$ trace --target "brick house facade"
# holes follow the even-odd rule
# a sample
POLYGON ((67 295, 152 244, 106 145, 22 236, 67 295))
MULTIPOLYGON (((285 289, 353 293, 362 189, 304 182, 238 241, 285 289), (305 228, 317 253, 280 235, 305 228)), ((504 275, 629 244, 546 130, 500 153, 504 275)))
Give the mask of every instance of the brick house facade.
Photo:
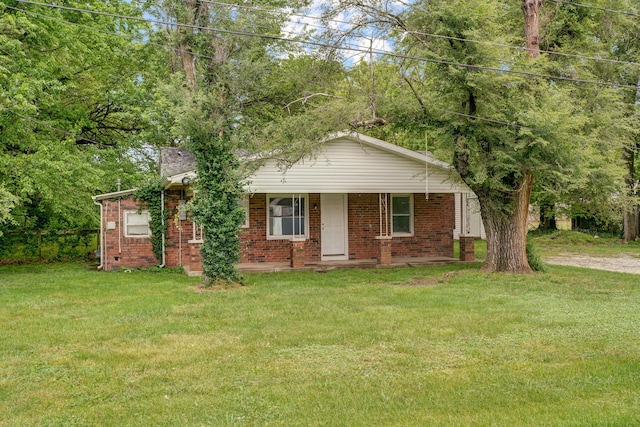
MULTIPOLYGON (((392 258, 453 257, 456 195, 469 190, 459 183, 451 183, 447 166, 440 162, 427 160, 432 170, 426 172, 432 191, 425 192, 425 178, 415 179, 425 168, 425 156, 359 134, 356 145, 352 139, 330 141, 325 152, 321 152, 312 161, 286 171, 286 179, 282 178, 283 172, 268 163, 252 177, 245 204, 248 221, 240 231, 241 263, 287 263, 295 267, 327 260, 377 260, 382 264, 388 264, 392 258), (336 217, 339 227, 328 230, 336 217), (332 160, 324 162, 318 161, 321 155, 332 160), (325 246, 332 238, 338 245, 325 246), (294 209, 297 199, 299 208, 297 217, 294 209), (384 168, 388 169, 386 177, 380 170, 384 168), (326 216, 332 212, 339 215, 326 216)), ((145 210, 133 197, 133 190, 94 196, 94 200, 101 205, 101 259, 104 270, 153 266, 182 267, 189 273, 201 271, 200 230, 179 207, 189 196, 189 181, 184 179, 193 171, 177 173, 167 179, 164 192, 165 208, 169 214, 163 260, 157 260, 152 251, 151 241, 144 228, 145 210)))
MULTIPOLYGON (((454 194, 430 194, 428 201, 423 194, 414 194, 414 236, 391 237, 391 254, 392 258, 453 257, 454 194)), ((102 200, 103 224, 110 232, 104 233, 104 252, 103 265, 105 270, 115 270, 123 268, 149 267, 158 266, 162 262, 154 257, 150 237, 126 237, 125 214, 145 210, 132 196, 126 197, 121 196, 102 200)), ((266 194, 256 194, 249 198, 249 227, 240 229, 241 263, 280 262, 291 262, 291 239, 267 240, 267 209, 266 194)), ((378 243, 376 239, 380 234, 377 194, 348 194, 348 260, 375 260, 378 256, 378 243)), ((181 190, 166 191, 165 202, 170 215, 165 242, 165 267, 183 267, 188 271, 201 271, 200 243, 194 236, 194 224, 188 217, 181 220, 178 208, 181 198, 181 190)), ((309 203, 318 207, 309 212, 309 236, 304 241, 304 262, 321 262, 320 194, 309 194, 309 203)))

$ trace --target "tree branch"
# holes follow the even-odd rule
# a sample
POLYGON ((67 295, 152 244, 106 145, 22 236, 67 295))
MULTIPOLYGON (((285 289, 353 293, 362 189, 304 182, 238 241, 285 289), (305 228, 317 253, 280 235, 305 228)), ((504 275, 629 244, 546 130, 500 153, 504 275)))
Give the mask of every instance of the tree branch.
POLYGON ((290 115, 291 113, 290 108, 292 104, 299 102, 303 105, 305 105, 308 100, 312 98, 320 96, 337 99, 346 99, 343 97, 337 96, 324 93, 314 93, 295 100, 285 105, 285 107, 289 113, 290 115))

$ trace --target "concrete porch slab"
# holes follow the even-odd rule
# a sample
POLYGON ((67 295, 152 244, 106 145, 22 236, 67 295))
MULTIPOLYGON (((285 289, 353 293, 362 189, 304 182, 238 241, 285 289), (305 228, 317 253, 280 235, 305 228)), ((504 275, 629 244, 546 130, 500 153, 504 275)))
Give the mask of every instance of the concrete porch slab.
POLYGON ((276 263, 245 263, 237 265, 239 272, 272 272, 302 270, 325 271, 343 268, 355 268, 359 269, 374 268, 382 268, 408 266, 420 266, 453 264, 461 262, 457 258, 441 257, 426 257, 424 258, 393 258, 391 264, 387 265, 379 265, 375 259, 371 260, 322 261, 305 263, 304 267, 296 269, 292 268, 288 262, 276 263))
MULTIPOLYGON (((308 262, 301 268, 292 268, 289 262, 242 263, 237 265, 238 271, 242 273, 261 272, 301 271, 303 270, 326 271, 343 268, 354 268, 358 269, 400 267, 405 266, 433 266, 451 264, 465 263, 456 258, 444 257, 424 257, 422 258, 393 258, 391 264, 387 265, 379 265, 375 259, 371 260, 322 261, 316 262, 308 262)), ((187 275, 191 277, 203 275, 201 271, 187 271, 187 275)))

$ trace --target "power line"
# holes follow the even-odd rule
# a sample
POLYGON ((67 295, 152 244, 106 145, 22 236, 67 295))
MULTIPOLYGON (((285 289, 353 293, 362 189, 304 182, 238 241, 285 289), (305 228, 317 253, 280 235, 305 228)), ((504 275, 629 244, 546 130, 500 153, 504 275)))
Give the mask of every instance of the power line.
POLYGON ((591 5, 586 5, 584 4, 561 0, 549 0, 556 3, 572 5, 573 6, 585 8, 598 10, 603 11, 609 13, 621 14, 636 17, 640 17, 640 14, 627 11, 618 10, 605 8, 591 5))
POLYGON ((442 65, 446 65, 474 70, 487 71, 503 74, 511 74, 555 80, 604 86, 616 88, 637 90, 636 86, 568 77, 553 75, 548 75, 524 71, 482 66, 435 59, 426 58, 380 50, 367 49, 355 47, 347 47, 306 40, 295 39, 265 34, 258 34, 242 31, 236 31, 179 23, 171 23, 164 21, 103 12, 58 5, 41 3, 28 0, 15 0, 21 3, 33 4, 40 6, 93 14, 117 18, 134 20, 161 25, 174 26, 246 37, 252 37, 275 41, 289 42, 324 48, 369 54, 369 53, 403 59, 407 59, 442 65))
MULTIPOLYGON (((111 36, 115 36, 125 38, 131 41, 135 41, 135 35, 108 31, 95 27, 65 20, 63 19, 43 14, 33 11, 10 6, 5 6, 6 8, 29 14, 54 21, 65 24, 72 25, 77 27, 111 36)), ((188 53, 196 57, 207 59, 215 60, 215 57, 193 52, 163 44, 147 40, 143 42, 145 45, 155 46, 176 52, 177 53, 188 53)))
MULTIPOLYGON (((547 129, 537 128, 533 126, 520 124, 521 123, 511 122, 474 115, 446 109, 429 106, 428 109, 432 111, 443 113, 473 120, 507 126, 516 129, 526 129, 543 134, 549 134, 553 133, 567 137, 575 137, 575 135, 562 132, 553 132, 547 129)), ((616 147, 620 147, 627 146, 622 143, 607 141, 596 139, 586 136, 586 138, 591 138, 594 143, 616 147)), ((417 111, 423 111, 423 108, 405 101, 401 104, 409 108, 413 108, 417 111)), ((378 95, 378 100, 389 100, 393 101, 395 99, 382 95, 378 95)), ((636 151, 640 151, 640 148, 632 147, 627 147, 636 151)))
MULTIPOLYGON (((490 46, 499 47, 515 50, 526 51, 526 47, 522 46, 507 45, 499 43, 477 40, 457 37, 441 35, 415 31, 405 31, 409 34, 413 34, 436 38, 472 43, 482 44, 490 46)), ((613 63, 627 65, 640 66, 640 63, 630 61, 626 61, 603 58, 589 56, 578 54, 565 53, 556 51, 544 50, 539 50, 540 53, 573 58, 584 60, 589 60, 608 63, 613 63)))
MULTIPOLYGON (((443 39, 472 43, 523 51, 527 49, 523 46, 517 46, 472 39, 430 33, 418 31, 412 31, 406 30, 406 34, 411 34, 443 39)), ((242 9, 277 14, 285 16, 293 16, 300 17, 305 19, 322 20, 322 17, 297 13, 282 12, 272 9, 263 8, 256 6, 238 5, 210 0, 200 0, 201 2, 236 9, 242 9)), ((636 66, 640 66, 640 63, 630 61, 626 61, 576 54, 547 50, 538 50, 542 53, 585 60, 636 66)), ((330 29, 325 26, 315 24, 303 23, 296 23, 302 25, 307 25, 316 28, 327 30, 330 29)), ((328 22, 334 22, 340 24, 350 24, 353 22, 334 19, 327 19, 328 22)), ((357 35, 350 33, 351 36, 363 38, 367 38, 367 36, 357 35)), ((567 3, 577 5, 576 3, 565 2, 558 0, 551 0, 563 3, 567 3)), ((344 31, 340 31, 344 35, 348 34, 344 31)), ((381 39, 387 41, 387 39, 381 39)))
MULTIPOLYGON (((449 110, 433 108, 435 110, 462 117, 470 118, 481 121, 504 125, 512 127, 527 128, 540 131, 539 129, 532 128, 524 125, 520 125, 516 123, 502 121, 470 115, 449 110)), ((91 30, 96 30, 102 33, 126 37, 134 37, 132 36, 119 33, 114 33, 101 30, 91 27, 63 20, 34 12, 11 7, 10 8, 46 18, 52 19, 59 22, 70 24, 91 30)), ((148 44, 157 46, 180 53, 185 51, 179 49, 173 48, 166 45, 156 43, 146 42, 148 44)), ((214 58, 212 57, 195 53, 195 56, 212 59, 214 58)), ((604 144, 607 142, 599 141, 604 144)), ((315 82, 319 84, 323 83, 315 82)), ((386 98, 383 95, 382 98, 386 98)))
MULTIPOLYGON (((129 40, 134 40, 135 36, 129 34, 119 33, 104 30, 86 25, 73 22, 32 11, 18 8, 10 6, 6 6, 7 8, 36 16, 65 24, 71 25, 88 30, 95 31, 107 35, 125 38, 129 40)), ((178 53, 187 53, 187 52, 195 57, 206 59, 215 60, 218 58, 196 52, 186 51, 182 49, 173 47, 169 45, 147 41, 142 42, 146 45, 154 46, 178 53)), ((308 79, 296 79, 300 82, 311 83, 327 86, 324 82, 312 81, 308 79)), ((285 76, 290 79, 294 77, 288 74, 285 76)))
MULTIPOLYGON (((501 125, 516 129, 526 129, 548 135, 551 131, 517 123, 483 117, 430 106, 430 110, 473 120, 501 125)), ((7 6, 8 8, 19 11, 54 20, 58 22, 75 25, 79 27, 103 33, 109 35, 114 35, 124 37, 134 37, 120 33, 115 33, 102 30, 92 27, 67 21, 35 12, 7 6)), ((45 122, 23 115, 3 106, 4 110, 24 119, 48 128, 61 133, 77 140, 78 136, 62 129, 52 126, 45 122)), ((621 147, 626 146, 622 143, 616 143, 594 139, 593 142, 614 147, 621 147)), ((168 46, 156 43, 146 42, 145 43, 169 49, 178 52, 182 52, 182 50, 172 48, 168 46)), ((83 138, 92 143, 99 145, 100 143, 91 139, 83 138)), ((378 95, 378 99, 392 99, 383 95, 378 95)), ((212 57, 196 54, 196 56, 213 59, 212 57)), ((636 151, 640 150, 635 147, 626 147, 636 151)), ((559 133, 558 135, 573 136, 565 133, 559 133)), ((411 107, 408 101, 403 103, 411 107)))

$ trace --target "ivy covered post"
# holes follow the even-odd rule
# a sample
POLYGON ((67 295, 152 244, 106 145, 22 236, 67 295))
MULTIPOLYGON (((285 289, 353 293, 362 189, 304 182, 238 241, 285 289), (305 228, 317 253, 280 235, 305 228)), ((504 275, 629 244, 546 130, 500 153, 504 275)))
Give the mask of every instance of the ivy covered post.
POLYGON ((221 282, 232 283, 242 281, 236 267, 240 257, 239 234, 240 226, 244 220, 244 210, 238 203, 243 194, 239 172, 239 161, 234 151, 233 145, 229 139, 203 123, 192 123, 190 147, 196 157, 196 165, 198 176, 196 183, 196 191, 192 204, 192 211, 194 219, 203 229, 204 240, 201 249, 203 261, 203 279, 206 287, 221 282))

